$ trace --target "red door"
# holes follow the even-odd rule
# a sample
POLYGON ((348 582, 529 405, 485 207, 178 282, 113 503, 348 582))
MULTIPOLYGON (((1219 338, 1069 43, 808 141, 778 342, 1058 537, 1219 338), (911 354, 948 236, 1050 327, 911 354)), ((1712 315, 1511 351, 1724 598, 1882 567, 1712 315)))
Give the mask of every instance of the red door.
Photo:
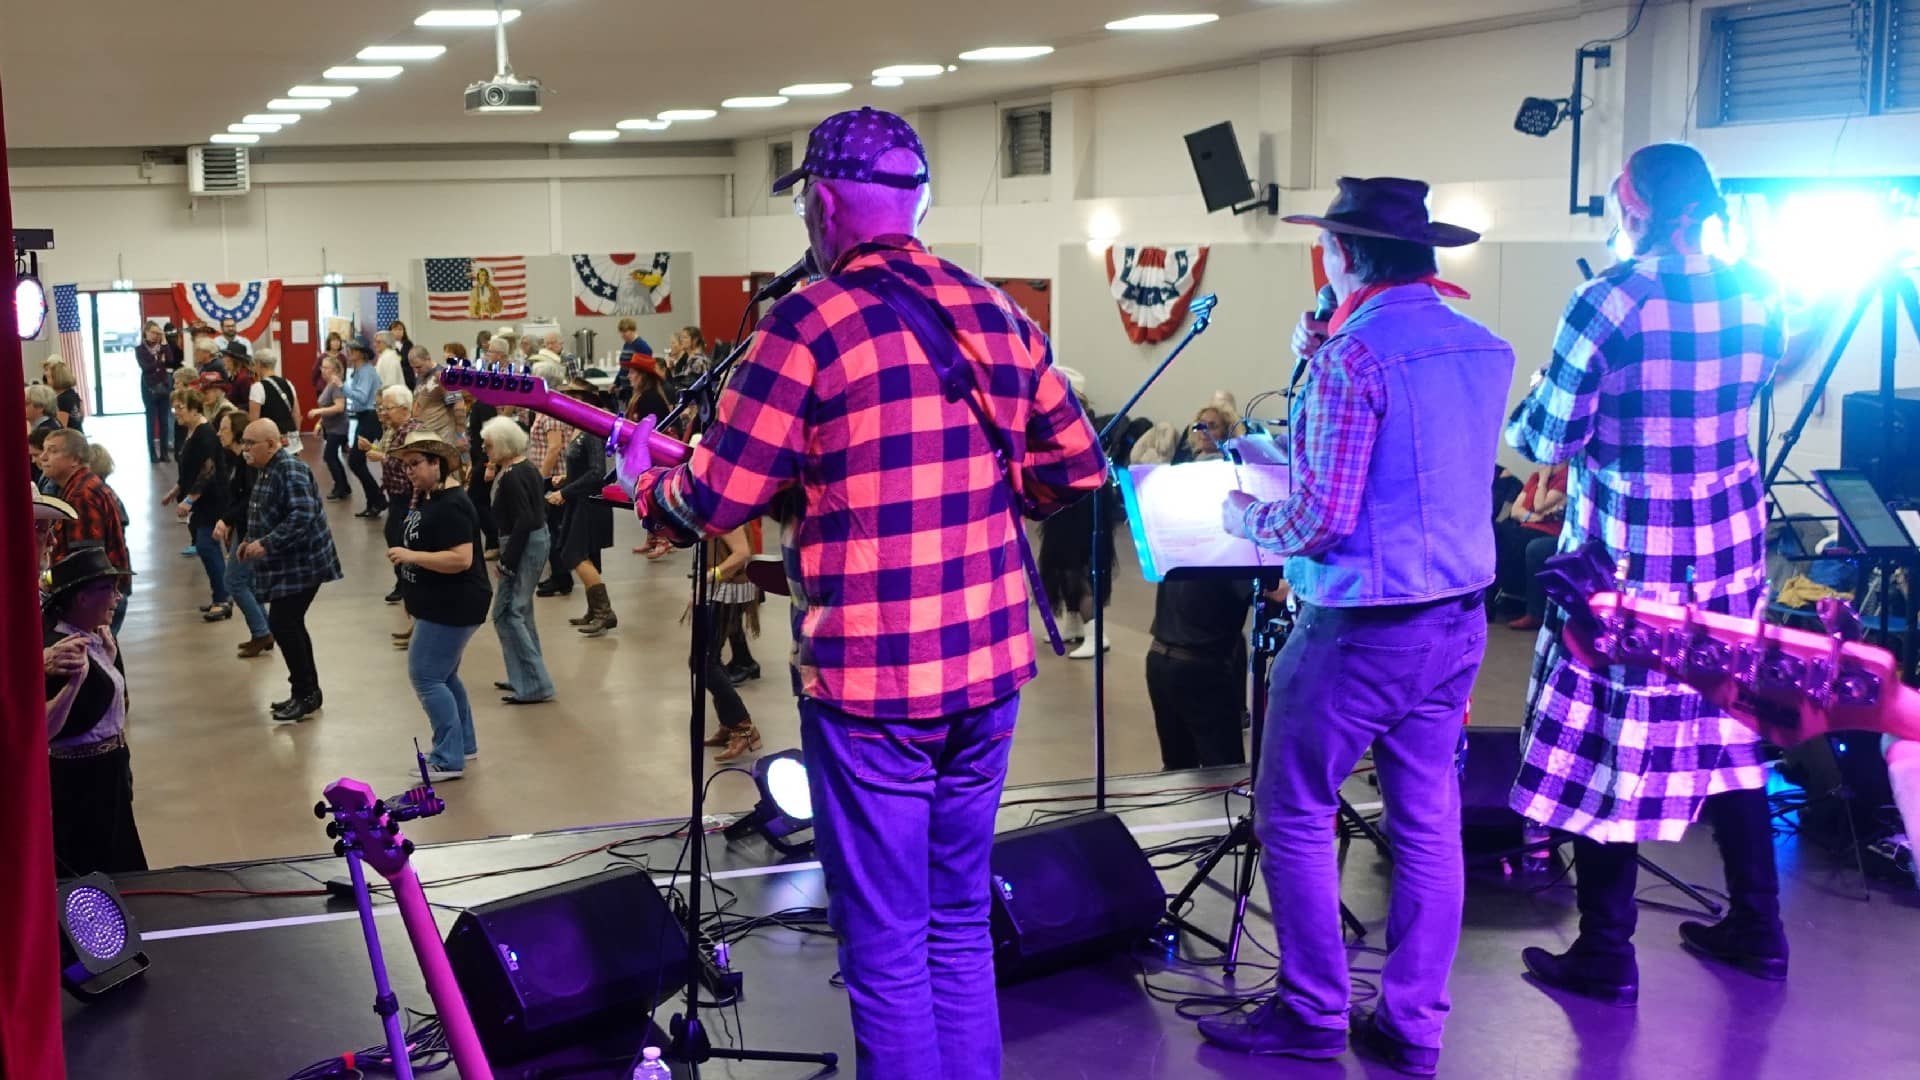
POLYGON ((312 370, 318 359, 319 345, 324 340, 324 333, 318 324, 317 286, 284 286, 279 310, 275 317, 280 354, 280 374, 294 386, 302 398, 303 405, 309 405, 312 370), (299 324, 305 324, 305 342, 301 342, 295 327, 299 324))
POLYGON ((1046 334, 1051 335, 1051 282, 1047 279, 990 279, 990 283, 1004 290, 1046 334))
MULTIPOLYGON (((715 343, 732 340, 755 287, 755 278, 750 276, 702 276, 699 280, 699 304, 701 332, 711 348, 715 343)), ((655 348, 664 352, 665 343, 656 343, 655 348)))

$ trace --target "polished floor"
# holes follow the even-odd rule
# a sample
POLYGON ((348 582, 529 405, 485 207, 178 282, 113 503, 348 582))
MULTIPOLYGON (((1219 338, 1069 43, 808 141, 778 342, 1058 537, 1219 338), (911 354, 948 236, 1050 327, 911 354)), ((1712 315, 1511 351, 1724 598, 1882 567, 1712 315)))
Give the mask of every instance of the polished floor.
MULTIPOLYGON (((381 790, 401 785, 413 763, 413 739, 428 740, 428 724, 406 680, 404 654, 388 643, 404 616, 380 600, 392 583, 380 524, 352 516, 360 501, 326 504, 346 578, 322 589, 310 613, 326 705, 322 714, 295 726, 274 725, 267 705, 287 695, 285 669, 277 653, 241 662, 233 650, 247 635, 240 618, 207 625, 195 609, 208 598, 199 561, 180 555, 187 533, 160 499, 173 482, 171 467, 147 465, 137 417, 100 417, 88 423, 120 461, 112 482, 128 506, 131 556, 138 576, 121 640, 129 672, 136 812, 151 864, 155 867, 309 853, 325 848, 309 810, 324 783, 345 774, 364 778, 381 790)), ((481 755, 456 785, 460 797, 438 828, 443 839, 472 838, 668 816, 687 804, 688 792, 687 570, 684 552, 651 564, 629 551, 642 538, 636 521, 622 514, 606 571, 620 627, 597 641, 580 638, 565 621, 584 610, 584 594, 535 601, 546 658, 561 692, 554 703, 532 707, 503 706, 491 684, 504 676, 497 639, 486 626, 472 639, 461 670, 474 705, 481 755)), ((1025 691, 1010 780, 1017 784, 1092 776, 1092 662, 1055 657, 1043 648, 1040 677, 1025 691)), ((1122 543, 1108 655, 1109 774, 1149 772, 1160 765, 1142 673, 1154 596, 1122 543)), ((763 610, 763 635, 753 646, 767 675, 742 690, 769 752, 798 745, 798 723, 783 662, 790 645, 786 601, 774 597, 763 610)), ((1518 713, 1531 637, 1495 627, 1475 704, 1481 723, 1518 713)), ((717 810, 745 810, 755 798, 750 781, 733 775, 714 783, 711 805, 717 810)), ((325 482, 313 439, 304 456, 325 482)))

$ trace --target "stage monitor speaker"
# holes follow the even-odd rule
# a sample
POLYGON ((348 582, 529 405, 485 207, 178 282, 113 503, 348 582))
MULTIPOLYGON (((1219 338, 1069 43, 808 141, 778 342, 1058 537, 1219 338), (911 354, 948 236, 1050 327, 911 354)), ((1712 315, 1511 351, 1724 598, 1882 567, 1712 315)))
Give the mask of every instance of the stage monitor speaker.
POLYGON ((1246 203, 1255 196, 1253 183, 1247 171, 1242 153, 1231 122, 1224 122, 1184 136, 1207 209, 1209 213, 1246 203))
POLYGON ((1892 442, 1887 442, 1879 391, 1859 391, 1847 394, 1842 398, 1840 467, 1864 471, 1874 483, 1881 497, 1888 500, 1920 498, 1920 388, 1904 388, 1895 391, 1892 442), (1883 461, 1892 463, 1883 474, 1883 461))
POLYGON ((1522 842, 1523 818, 1509 807, 1509 797, 1521 767, 1521 728, 1474 724, 1467 726, 1459 773, 1463 842, 1468 853, 1504 851, 1518 846, 1522 842))
POLYGON ((519 1061, 579 1035, 640 1020, 659 1002, 686 987, 692 968, 685 933, 648 875, 632 867, 622 867, 471 908, 459 915, 445 943, 448 957, 487 1055, 497 1062, 519 1061))
POLYGON ((1001 834, 991 852, 992 909, 991 918, 997 977, 1004 982, 1052 971, 1101 954, 1122 949, 1147 938, 1165 915, 1166 894, 1148 859, 1125 825, 1111 813, 1098 812, 1001 834))

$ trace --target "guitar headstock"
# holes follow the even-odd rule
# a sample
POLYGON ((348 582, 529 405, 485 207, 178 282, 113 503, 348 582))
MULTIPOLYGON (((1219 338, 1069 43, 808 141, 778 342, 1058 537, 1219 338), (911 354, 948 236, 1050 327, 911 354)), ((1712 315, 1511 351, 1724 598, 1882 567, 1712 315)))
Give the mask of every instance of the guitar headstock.
POLYGON ((401 834, 398 816, 365 782, 349 778, 341 778, 325 788, 323 801, 315 805, 315 816, 324 819, 331 817, 326 832, 334 841, 334 854, 343 856, 352 848, 382 876, 390 876, 404 870, 415 845, 401 834))
POLYGON ((466 392, 478 400, 494 406, 509 406, 539 409, 548 401, 552 393, 541 378, 533 375, 530 368, 525 366, 478 364, 456 358, 447 363, 440 376, 441 386, 466 392))

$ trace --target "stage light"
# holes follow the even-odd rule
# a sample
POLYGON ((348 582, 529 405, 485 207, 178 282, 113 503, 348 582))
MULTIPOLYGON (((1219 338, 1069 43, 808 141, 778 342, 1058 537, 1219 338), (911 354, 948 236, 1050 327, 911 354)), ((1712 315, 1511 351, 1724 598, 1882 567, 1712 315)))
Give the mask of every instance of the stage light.
POLYGON ((1211 23, 1219 19, 1218 14, 1204 13, 1187 14, 1150 14, 1126 18, 1106 23, 1104 28, 1110 31, 1151 31, 1178 30, 1211 23))
POLYGON ((1052 46, 990 46, 962 52, 958 57, 963 60, 985 62, 1012 61, 1031 59, 1051 54, 1054 50, 1052 46))
POLYGON ((17 281, 14 300, 17 330, 20 340, 32 340, 38 338, 47 319, 48 303, 44 287, 37 277, 27 274, 20 274, 17 281))
POLYGON ((302 98, 277 98, 269 101, 267 107, 272 110, 279 111, 318 111, 330 107, 331 101, 324 98, 302 98))
POLYGON ((1709 220, 1702 241, 1708 253, 1729 262, 1745 260, 1770 274, 1796 303, 1811 303, 1830 296, 1855 294, 1889 269, 1911 266, 1920 250, 1920 202, 1913 193, 1889 186, 1878 190, 1859 184, 1824 185, 1814 180, 1801 189, 1745 190, 1738 181, 1729 184, 1727 221, 1709 220))
POLYGON ((62 937, 62 983, 68 991, 81 1000, 91 1001, 146 970, 150 963, 141 948, 141 939, 131 915, 126 912, 111 878, 97 873, 59 883, 57 891, 58 916, 62 937))
POLYGON ((793 840, 794 835, 813 828, 813 808, 807 771, 799 750, 789 750, 760 758, 752 771, 761 796, 754 810, 728 827, 724 836, 732 842, 757 832, 773 847, 784 854, 803 854, 811 850, 812 839, 793 840))
POLYGON ((1565 117, 1567 101, 1563 99, 1549 99, 1537 97, 1528 97, 1523 100, 1514 123, 1515 130, 1531 136, 1545 137, 1557 128, 1565 117))

